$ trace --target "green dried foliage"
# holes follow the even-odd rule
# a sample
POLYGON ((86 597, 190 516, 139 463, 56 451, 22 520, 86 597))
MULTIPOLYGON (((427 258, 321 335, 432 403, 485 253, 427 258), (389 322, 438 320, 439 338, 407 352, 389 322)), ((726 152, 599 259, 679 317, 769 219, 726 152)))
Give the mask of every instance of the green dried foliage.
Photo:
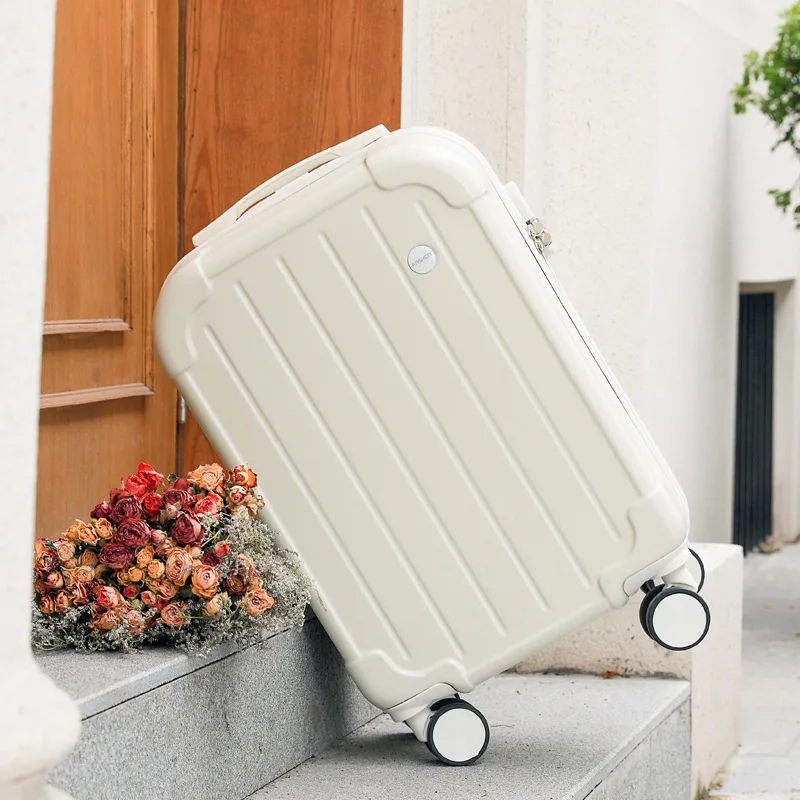
MULTIPOLYGON (((744 57, 744 72, 742 80, 733 90, 735 112, 740 115, 753 106, 767 117, 777 129, 778 138, 772 149, 785 145, 791 147, 800 158, 800 141, 797 128, 800 123, 800 1, 781 13, 783 23, 779 29, 775 45, 762 54, 752 50, 744 57)), ((798 203, 793 199, 800 186, 800 178, 788 189, 773 189, 769 191, 777 206, 785 213, 791 209, 796 227, 800 227, 800 197, 798 203)))

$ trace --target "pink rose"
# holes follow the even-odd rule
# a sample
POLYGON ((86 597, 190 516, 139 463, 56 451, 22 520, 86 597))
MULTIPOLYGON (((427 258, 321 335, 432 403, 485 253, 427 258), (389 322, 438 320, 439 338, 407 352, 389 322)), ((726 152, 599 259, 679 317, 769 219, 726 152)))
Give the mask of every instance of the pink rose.
POLYGON ((114 534, 114 541, 118 543, 134 549, 145 546, 150 540, 150 528, 144 520, 133 518, 127 518, 120 522, 114 534))
POLYGON ((55 611, 61 613, 66 612, 74 604, 69 590, 62 590, 57 593, 55 600, 55 611))
POLYGON ((109 631, 116 627, 121 622, 121 613, 119 608, 115 607, 101 612, 94 608, 92 615, 92 620, 90 624, 95 630, 104 631, 109 631))
POLYGON ((64 588, 64 577, 59 571, 55 571, 50 573, 46 576, 45 581, 47 588, 51 590, 64 588))
POLYGON ((151 530, 150 535, 150 541, 153 545, 157 547, 164 544, 167 540, 167 536, 165 532, 160 530, 151 530))
POLYGON ((157 601, 157 597, 153 591, 146 590, 141 593, 140 598, 145 606, 152 607, 157 601))
POLYGON ((118 605, 120 601, 120 597, 118 591, 112 587, 108 586, 100 586, 97 590, 95 596, 96 603, 100 608, 109 609, 118 605))
POLYGON ((231 507, 235 507, 241 505, 247 500, 249 492, 244 486, 234 485, 228 490, 228 503, 231 507))
POLYGON ((141 461, 137 469, 137 474, 145 483, 149 491, 152 491, 158 488, 164 480, 164 475, 158 472, 150 465, 141 461))
POLYGON ((141 518, 143 511, 139 500, 129 492, 125 491, 116 493, 116 500, 113 504, 109 517, 112 522, 119 523, 128 518, 141 518))
POLYGON ((195 497, 190 491, 172 488, 165 490, 163 496, 165 505, 179 505, 185 509, 191 508, 195 502, 195 497))
POLYGON ((221 559, 225 556, 229 554, 230 550, 229 545, 227 541, 216 543, 213 548, 214 555, 221 559))
POLYGON ((198 544, 204 539, 204 532, 202 526, 195 516, 190 512, 183 512, 176 520, 171 530, 171 534, 176 542, 183 545, 198 544))
POLYGON ((196 502, 193 510, 196 515, 209 514, 217 518, 223 506, 223 501, 221 497, 213 492, 196 502))
POLYGON ((156 493, 147 493, 142 499, 142 504, 145 514, 152 519, 156 519, 164 504, 162 496, 156 493))
POLYGON ((77 563, 81 566, 91 567, 95 567, 99 562, 97 554, 94 550, 90 550, 86 549, 80 556, 77 563))
POLYGON ((189 488, 189 482, 183 478, 179 478, 175 480, 171 488, 181 491, 187 491, 189 488))
POLYGON ((128 476, 126 480, 124 488, 140 501, 148 491, 148 484, 142 477, 137 474, 128 476))
POLYGON ((65 539, 60 539, 57 543, 57 547, 58 559, 62 562, 68 561, 75 556, 76 543, 65 539))
POLYGON ((207 600, 212 598, 217 592, 219 581, 219 576, 214 568, 210 566, 202 564, 194 567, 192 574, 191 586, 193 594, 198 596, 207 600))
POLYGON ((41 598, 40 603, 40 609, 43 614, 50 614, 54 613, 55 609, 55 602, 52 596, 46 595, 41 598))
POLYGON ((106 502, 98 503, 90 513, 90 517, 96 520, 103 519, 107 519, 112 509, 110 505, 106 502))
POLYGON ((134 559, 134 551, 130 548, 122 544, 116 543, 105 544, 100 551, 99 556, 99 561, 113 570, 120 570, 130 566, 134 559))
POLYGON ((191 574, 193 564, 191 556, 186 551, 179 548, 175 548, 170 552, 166 562, 165 573, 166 579, 178 586, 183 586, 188 578, 191 574))

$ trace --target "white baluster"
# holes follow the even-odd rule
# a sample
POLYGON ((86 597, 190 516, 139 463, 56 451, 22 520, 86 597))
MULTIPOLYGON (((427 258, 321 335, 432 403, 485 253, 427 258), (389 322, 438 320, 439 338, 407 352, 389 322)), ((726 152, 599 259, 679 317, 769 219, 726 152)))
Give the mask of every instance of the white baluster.
POLYGON ((55 8, 55 0, 40 0, 34 3, 0 3, 0 204, 0 439, 0 463, 2 471, 2 523, 0 529, 0 797, 4 800, 63 800, 67 795, 44 784, 47 773, 76 743, 80 717, 72 701, 38 670, 32 656, 30 641, 30 613, 37 456, 39 390, 47 224, 49 151, 55 8))

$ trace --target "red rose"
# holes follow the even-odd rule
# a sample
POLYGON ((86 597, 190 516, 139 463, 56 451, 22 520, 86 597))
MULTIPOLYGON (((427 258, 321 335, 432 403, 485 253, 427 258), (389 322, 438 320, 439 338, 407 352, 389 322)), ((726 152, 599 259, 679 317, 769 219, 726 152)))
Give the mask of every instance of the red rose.
POLYGON ((214 493, 210 493, 195 503, 193 511, 196 515, 205 514, 213 515, 216 519, 223 506, 223 501, 221 497, 214 493))
POLYGON ((148 491, 148 486, 145 480, 137 474, 128 476, 125 482, 125 489, 132 494, 140 501, 148 491))
POLYGON ((154 592, 146 590, 141 593, 141 600, 146 606, 151 607, 155 605, 158 601, 158 599, 154 592))
POLYGON ((134 552, 131 548, 119 543, 111 543, 106 545, 100 550, 99 557, 99 561, 113 570, 119 570, 127 568, 134 561, 134 552))
POLYGON ((119 592, 111 586, 101 586, 96 589, 95 598, 97 605, 104 609, 109 609, 118 605, 120 601, 119 592))
POLYGON ((138 499, 133 494, 127 492, 118 492, 115 500, 112 504, 112 509, 109 515, 109 519, 113 522, 118 523, 122 522, 126 518, 142 518, 142 508, 138 499))
POLYGON ((129 585, 124 588, 123 593, 124 597, 128 599, 134 598, 138 593, 139 587, 133 585, 129 585))
POLYGON ((208 550, 203 553, 201 560, 202 564, 214 567, 220 563, 221 559, 217 557, 214 553, 208 550))
POLYGON ((90 513, 90 517, 97 520, 102 519, 108 519, 112 507, 106 502, 98 503, 90 513))
POLYGON ((152 519, 156 519, 163 505, 163 500, 162 496, 156 493, 148 493, 142 499, 142 504, 145 514, 152 519))
POLYGON ((134 549, 145 546, 150 540, 150 528, 143 519, 127 518, 119 524, 114 534, 114 541, 118 543, 134 549))
POLYGON ((182 509, 189 509, 194 505, 195 497, 190 491, 172 488, 166 490, 163 495, 165 505, 180 505, 182 509))
POLYGON ((137 469, 137 476, 143 480, 147 486, 148 490, 152 491, 158 488, 164 480, 164 475, 159 473, 150 465, 141 461, 137 469))
POLYGON ((157 610, 163 610, 167 606, 168 602, 166 599, 158 599, 151 607, 157 610))
POLYGON ((225 556, 229 554, 230 550, 229 545, 227 541, 216 543, 213 548, 214 555, 221 559, 225 556))
POLYGON ((183 545, 199 544, 204 539, 204 532, 202 526, 195 516, 190 512, 183 512, 176 520, 171 530, 172 536, 177 543, 183 545))

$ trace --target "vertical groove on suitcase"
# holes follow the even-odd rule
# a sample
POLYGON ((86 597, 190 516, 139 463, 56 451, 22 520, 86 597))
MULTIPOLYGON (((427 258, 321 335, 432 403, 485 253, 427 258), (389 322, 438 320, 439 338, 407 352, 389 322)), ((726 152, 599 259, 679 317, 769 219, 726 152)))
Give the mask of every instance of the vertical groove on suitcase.
MULTIPOLYGON (((320 503, 281 442, 280 438, 268 420, 257 400, 244 382, 219 339, 211 328, 206 326, 204 331, 209 342, 237 388, 252 410, 262 429, 305 496, 329 539, 336 547, 352 575, 356 578, 364 594, 371 600, 372 608, 379 616, 383 625, 398 650, 407 661, 412 657, 399 633, 384 610, 378 598, 370 588, 369 582, 357 565, 349 557, 348 550, 332 525, 320 503)), ((351 647, 355 652, 359 649, 351 639, 351 647)))
MULTIPOLYGON (((461 657, 465 656, 466 650, 459 637, 448 622, 438 604, 434 599, 401 545, 396 534, 390 527, 386 519, 345 451, 341 446, 326 420, 273 335, 264 319, 241 283, 236 283, 235 288, 245 308, 252 318, 298 392, 302 397, 328 443, 335 452, 351 483, 369 509, 378 527, 412 581, 417 592, 423 597, 454 651, 461 657)), ((288 274, 279 258, 278 263, 279 269, 289 284, 288 274)))

